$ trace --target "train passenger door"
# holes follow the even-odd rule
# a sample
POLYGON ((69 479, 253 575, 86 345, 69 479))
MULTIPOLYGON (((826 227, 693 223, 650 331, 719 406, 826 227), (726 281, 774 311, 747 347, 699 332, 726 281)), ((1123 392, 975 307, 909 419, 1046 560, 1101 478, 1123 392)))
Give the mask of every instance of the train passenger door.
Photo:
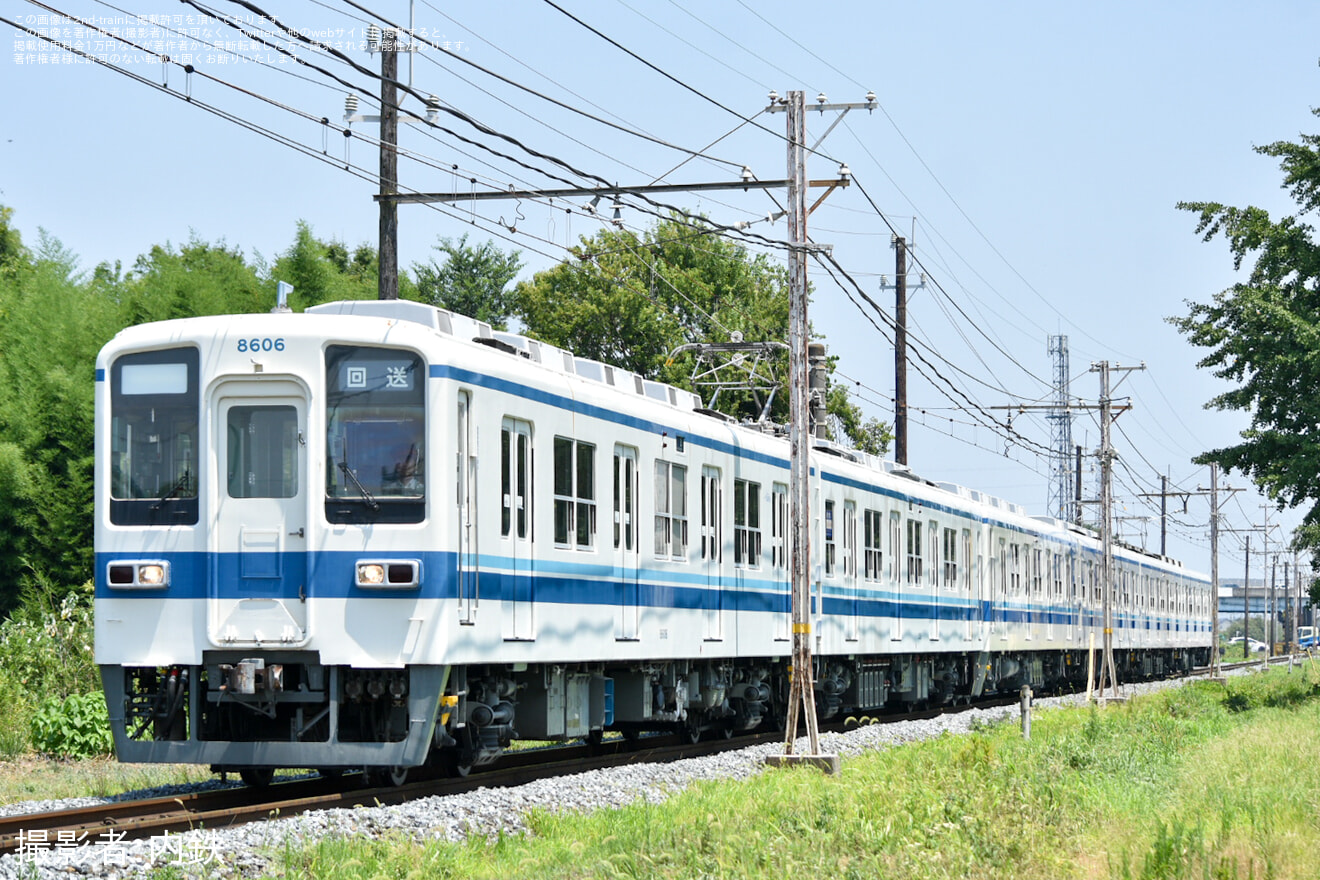
POLYGON ((456 460, 456 491, 457 566, 458 609, 461 625, 473 625, 479 601, 479 575, 477 545, 476 486, 477 457, 471 442, 470 393, 461 390, 458 394, 456 420, 457 445, 456 460))
POLYGON ((722 570, 722 493, 719 469, 703 465, 701 483, 701 556, 705 587, 704 594, 704 638, 708 640, 719 640, 723 638, 723 614, 724 596, 722 570))
POLYGON ((502 593, 504 639, 509 640, 531 640, 535 638, 534 602, 535 598, 534 559, 532 554, 533 538, 533 461, 530 424, 524 421, 505 418, 501 432, 501 543, 505 564, 502 593))
POLYGON ((308 593, 308 459, 305 434, 307 403, 303 390, 293 382, 248 383, 227 386, 219 392, 214 442, 220 479, 216 494, 215 527, 210 530, 214 560, 208 587, 208 634, 212 644, 222 647, 297 647, 309 639, 306 597, 308 593))
POLYGON ((613 543, 615 554, 615 596, 618 609, 615 638, 619 640, 634 640, 638 638, 639 620, 639 526, 637 514, 638 492, 637 452, 635 448, 618 445, 614 448, 613 463, 613 543))

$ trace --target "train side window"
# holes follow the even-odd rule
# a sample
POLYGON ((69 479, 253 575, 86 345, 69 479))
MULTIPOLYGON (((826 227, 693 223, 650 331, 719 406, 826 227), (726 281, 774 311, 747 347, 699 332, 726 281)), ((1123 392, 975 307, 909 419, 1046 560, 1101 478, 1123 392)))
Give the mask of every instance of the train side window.
POLYGON ((928 583, 933 588, 938 588, 941 576, 942 561, 939 526, 937 522, 930 522, 928 526, 926 547, 927 545, 930 565, 928 571, 928 583))
POLYGON ((503 422, 501 432, 501 536, 506 537, 514 535, 521 540, 529 537, 532 487, 531 480, 532 461, 531 456, 531 425, 527 422, 506 418, 503 422))
POLYGON ((856 559, 857 534, 856 519, 856 504, 851 501, 845 501, 842 535, 842 554, 841 559, 842 573, 844 577, 856 577, 857 572, 856 559))
POLYGON ((902 567, 902 560, 904 559, 902 543, 902 518, 899 512, 895 511, 891 513, 890 526, 890 547, 891 583, 896 585, 903 580, 902 567))
POLYGON ((177 349, 120 355, 110 367, 110 520, 117 525, 191 525, 199 522, 199 354, 196 348, 177 349))
POLYGON ((909 519, 907 523, 906 565, 906 583, 920 586, 922 580, 923 565, 922 542, 922 524, 919 520, 909 519))
POLYGON ((405 350, 331 344, 326 350, 326 517, 331 522, 373 522, 402 523, 421 522, 425 515, 426 452, 425 433, 425 363, 419 355, 405 350))
POLYGON ((825 500, 824 527, 825 552, 824 557, 824 573, 826 577, 833 577, 835 573, 836 547, 835 543, 834 516, 835 505, 833 500, 825 500))
POLYGON ((1009 594, 1013 596, 1020 596, 1022 592, 1021 561, 1021 548, 1019 544, 1013 543, 1009 545, 1010 550, 1009 567, 1009 594))
POLYGON ((686 466, 657 459, 655 463, 655 552, 657 557, 685 561, 687 553, 688 532, 686 486, 686 466))
POLYGON ((868 509, 864 511, 864 578, 869 581, 877 581, 882 578, 883 564, 883 553, 882 548, 883 528, 882 515, 880 511, 868 509))
POLYGON ((972 566, 973 562, 973 546, 972 533, 970 529, 962 529, 962 554, 961 558, 962 566, 962 572, 961 585, 964 591, 970 596, 972 592, 973 580, 972 566))
POLYGON ((561 437, 554 437, 554 540, 556 545, 565 546, 573 545, 588 549, 593 546, 596 527, 596 507, 594 485, 594 445, 561 437))
POLYGON ((943 586, 947 589, 956 589, 959 581, 959 548, 957 539, 958 535, 957 530, 946 527, 943 531, 943 586))
POLYGON ((734 489, 735 565, 756 568, 760 568, 761 542, 760 501, 760 484, 735 478, 734 489))
POLYGON ((772 487, 772 495, 771 499, 772 507, 772 567, 781 570, 786 568, 788 564, 787 555, 788 541, 787 537, 788 523, 788 496, 787 485, 780 483, 775 483, 772 487))
POLYGON ((616 445, 613 458, 613 527, 614 547, 632 551, 637 544, 636 487, 636 477, 637 449, 616 445))

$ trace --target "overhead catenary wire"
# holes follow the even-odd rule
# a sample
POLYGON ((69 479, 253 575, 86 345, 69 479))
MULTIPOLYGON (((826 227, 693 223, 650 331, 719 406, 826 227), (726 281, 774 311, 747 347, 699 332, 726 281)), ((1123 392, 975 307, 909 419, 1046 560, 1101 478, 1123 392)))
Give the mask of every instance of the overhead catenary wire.
MULTIPOLYGON (((500 236, 506 240, 510 240, 511 241, 513 239, 510 239, 504 236, 500 236)), ((947 297, 948 295, 947 293, 943 294, 947 297)), ((518 235, 522 235, 521 231, 518 235)), ((955 322, 951 321, 951 323, 957 323, 955 322)), ((365 140, 368 140, 364 138, 362 138, 365 140)), ((856 273, 854 272, 853 274, 855 275, 856 273)), ((361 135, 358 136, 361 137, 361 135)), ((365 177, 364 179, 366 179, 365 177)), ((722 232, 721 234, 723 234, 722 232)))

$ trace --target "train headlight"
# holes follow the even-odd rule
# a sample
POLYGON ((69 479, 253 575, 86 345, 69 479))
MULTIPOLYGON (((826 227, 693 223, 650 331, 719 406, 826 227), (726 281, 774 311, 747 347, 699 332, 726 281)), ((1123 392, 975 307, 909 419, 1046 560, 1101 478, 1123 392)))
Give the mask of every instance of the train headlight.
POLYGON ((165 568, 162 564, 156 563, 151 563, 138 566, 138 582, 143 586, 147 586, 154 587, 163 585, 165 581, 165 568))
POLYGON ((388 589, 403 589, 416 588, 420 585, 421 575, 421 564, 419 560, 367 560, 357 562, 355 579, 357 587, 388 589))
POLYGON ((143 561, 117 561, 109 564, 107 568, 107 585, 114 589, 159 589, 168 587, 170 583, 170 566, 167 561, 155 560, 143 561))
POLYGON ((359 586, 378 586, 383 584, 385 580, 385 565, 380 563, 360 563, 357 567, 357 581, 359 586))

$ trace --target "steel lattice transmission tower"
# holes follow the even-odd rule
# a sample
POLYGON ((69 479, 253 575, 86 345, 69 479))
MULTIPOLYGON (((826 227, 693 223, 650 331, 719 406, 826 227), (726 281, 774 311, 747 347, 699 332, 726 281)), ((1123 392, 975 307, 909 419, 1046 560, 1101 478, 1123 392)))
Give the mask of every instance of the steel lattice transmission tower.
POLYGON ((1076 501, 1076 489, 1070 465, 1073 452, 1072 427, 1072 416, 1069 391, 1070 381, 1068 337, 1064 335, 1048 336, 1048 350, 1054 361, 1054 405, 1048 412, 1046 417, 1052 424, 1051 476, 1048 505, 1049 514, 1063 521, 1073 521, 1076 501))

